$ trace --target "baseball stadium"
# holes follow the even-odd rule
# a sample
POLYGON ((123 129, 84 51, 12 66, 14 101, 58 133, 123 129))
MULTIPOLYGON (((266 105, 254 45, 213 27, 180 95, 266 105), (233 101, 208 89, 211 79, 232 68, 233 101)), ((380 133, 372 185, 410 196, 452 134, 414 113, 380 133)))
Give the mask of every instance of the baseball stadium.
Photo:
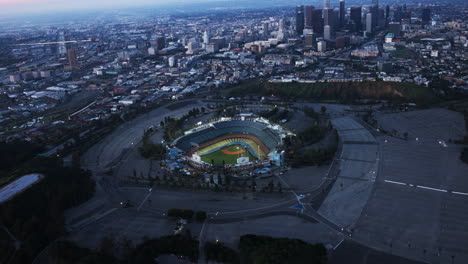
POLYGON ((276 151, 281 144, 283 135, 281 127, 271 124, 266 120, 262 118, 242 119, 237 120, 228 118, 224 118, 200 126, 185 132, 185 135, 177 139, 173 144, 177 148, 181 150, 187 158, 196 163, 218 167, 229 167, 234 165, 238 166, 267 161, 274 161, 277 156, 276 151))

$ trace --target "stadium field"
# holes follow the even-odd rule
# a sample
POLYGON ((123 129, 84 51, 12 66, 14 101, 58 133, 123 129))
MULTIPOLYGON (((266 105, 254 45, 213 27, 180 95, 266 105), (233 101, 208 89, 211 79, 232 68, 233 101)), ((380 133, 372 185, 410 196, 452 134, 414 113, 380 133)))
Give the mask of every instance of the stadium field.
POLYGON ((236 164, 238 158, 243 157, 249 157, 249 161, 256 160, 256 159, 246 148, 241 145, 231 145, 220 149, 214 152, 201 156, 201 160, 212 165, 213 161, 215 166, 223 166, 223 159, 225 164, 236 164))

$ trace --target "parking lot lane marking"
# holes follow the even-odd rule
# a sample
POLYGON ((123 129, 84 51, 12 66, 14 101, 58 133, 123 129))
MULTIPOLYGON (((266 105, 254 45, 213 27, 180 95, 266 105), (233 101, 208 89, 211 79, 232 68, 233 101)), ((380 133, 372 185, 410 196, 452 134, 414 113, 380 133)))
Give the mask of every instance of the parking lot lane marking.
POLYGON ((463 195, 468 196, 468 193, 460 192, 452 191, 453 194, 463 195))
POLYGON ((436 191, 443 192, 447 192, 447 190, 445 190, 434 188, 423 186, 416 186, 416 187, 424 189, 436 191))
POLYGON ((406 183, 398 182, 389 180, 385 180, 385 182, 390 183, 401 185, 408 185, 406 183))
POLYGON ((138 212, 140 209, 152 193, 153 192, 149 192, 142 202, 139 206, 137 210, 138 212))

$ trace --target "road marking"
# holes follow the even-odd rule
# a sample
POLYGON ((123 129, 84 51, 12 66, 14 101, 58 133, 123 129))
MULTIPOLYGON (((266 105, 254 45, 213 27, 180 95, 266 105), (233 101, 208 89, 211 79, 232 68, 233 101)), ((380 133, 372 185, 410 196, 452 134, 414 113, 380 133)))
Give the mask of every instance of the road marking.
POLYGON ((400 182, 388 180, 383 180, 387 183, 391 183, 395 184, 408 186, 413 187, 417 187, 423 189, 435 191, 449 193, 461 195, 468 196, 468 193, 463 192, 451 191, 446 190, 442 189, 434 188, 425 186, 415 185, 407 183, 400 182))
POLYGON ((416 187, 424 189, 436 191, 443 192, 447 192, 447 190, 445 190, 434 188, 423 186, 416 186, 416 187))
MULTIPOLYGON (((239 213, 255 211, 260 210, 266 209, 278 206, 285 204, 290 203, 293 201, 297 201, 297 199, 289 199, 291 200, 284 201, 279 203, 266 206, 262 207, 249 209, 236 211, 220 212, 219 211, 218 215, 226 214, 230 214, 239 213)), ((208 214, 212 214, 214 213, 210 213, 208 214)))
POLYGON ((406 183, 398 182, 389 180, 385 180, 385 182, 390 183, 402 185, 408 185, 406 183))
POLYGON ((335 250, 342 244, 343 241, 344 243, 344 239, 343 239, 332 249, 335 250))
POLYGON ((137 211, 139 211, 141 207, 142 207, 145 202, 149 197, 152 193, 153 192, 149 192, 142 202, 137 209, 137 211))
POLYGON ((452 191, 452 193, 462 195, 468 196, 468 193, 460 192, 452 191))

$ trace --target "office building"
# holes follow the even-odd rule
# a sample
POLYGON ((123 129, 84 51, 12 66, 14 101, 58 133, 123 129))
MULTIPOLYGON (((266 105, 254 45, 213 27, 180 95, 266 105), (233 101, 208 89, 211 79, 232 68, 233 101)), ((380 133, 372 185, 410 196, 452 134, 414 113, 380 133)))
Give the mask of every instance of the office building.
POLYGON ((389 32, 393 34, 395 38, 400 36, 401 26, 399 22, 391 22, 388 24, 388 28, 389 32))
POLYGON ((148 55, 153 56, 158 54, 158 50, 156 48, 152 47, 148 48, 148 55))
POLYGON ((333 36, 331 30, 332 30, 330 26, 329 25, 325 25, 324 28, 324 39, 327 40, 332 40, 333 38, 333 36))
POLYGON ((325 33, 325 27, 327 27, 328 33, 328 39, 330 39, 334 38, 335 30, 335 21, 334 10, 331 8, 328 8, 324 9, 324 35, 325 33))
POLYGON ((345 23, 345 14, 346 16, 345 2, 344 0, 340 0, 340 4, 339 17, 339 27, 342 28, 344 27, 345 23))
POLYGON ((208 44, 210 43, 210 37, 208 31, 205 30, 203 37, 203 44, 207 45, 208 44))
POLYGON ((321 52, 325 52, 327 48, 327 44, 326 41, 322 40, 321 40, 317 42, 317 51, 321 52))
POLYGON ((366 16, 366 28, 365 32, 368 34, 374 33, 373 32, 373 27, 374 29, 373 24, 373 14, 371 13, 367 13, 366 16))
POLYGON ((158 50, 163 50, 161 49, 165 48, 165 37, 161 35, 153 35, 150 40, 150 43, 151 47, 155 47, 158 50))
POLYGON ((359 6, 352 6, 350 12, 350 20, 354 22, 356 29, 356 31, 361 31, 362 29, 362 8, 359 6))
POLYGON ((300 5, 296 7, 296 30, 297 34, 301 35, 303 34, 304 26, 304 19, 305 21, 304 12, 304 6, 302 5, 300 5))
POLYGON ((314 6, 308 5, 309 6, 305 6, 305 28, 307 29, 311 29, 313 28, 313 24, 312 15, 314 8, 314 6))
POLYGON ((170 56, 172 57, 169 57, 168 61, 169 67, 175 67, 176 63, 176 58, 174 56, 170 56))
POLYGON ((385 24, 388 25, 390 17, 390 6, 388 5, 386 5, 385 20, 385 24))
POLYGON ((431 10, 428 8, 424 8, 422 11, 422 20, 421 18, 422 25, 428 25, 431 19, 431 10))
POLYGON ((305 47, 307 47, 311 48, 315 46, 315 35, 312 33, 307 33, 305 36, 305 47))
POLYGON ((318 33, 319 34, 323 33, 323 22, 322 13, 322 9, 314 9, 312 12, 312 27, 314 31, 314 33, 318 33))
POLYGON ((218 45, 215 43, 209 43, 211 44, 207 44, 206 47, 206 51, 209 53, 215 53, 219 51, 218 45))
POLYGON ((67 56, 68 62, 70 69, 76 69, 78 65, 77 64, 77 59, 75 51, 76 50, 72 48, 67 50, 67 56))
MULTIPOLYGON (((372 20, 371 23, 371 29, 372 33, 378 26, 379 10, 378 5, 374 3, 374 4, 371 5, 370 10, 371 16, 370 16, 372 20)), ((366 32, 367 30, 367 21, 366 22, 366 32)), ((367 17, 365 18, 367 19, 367 17)))

